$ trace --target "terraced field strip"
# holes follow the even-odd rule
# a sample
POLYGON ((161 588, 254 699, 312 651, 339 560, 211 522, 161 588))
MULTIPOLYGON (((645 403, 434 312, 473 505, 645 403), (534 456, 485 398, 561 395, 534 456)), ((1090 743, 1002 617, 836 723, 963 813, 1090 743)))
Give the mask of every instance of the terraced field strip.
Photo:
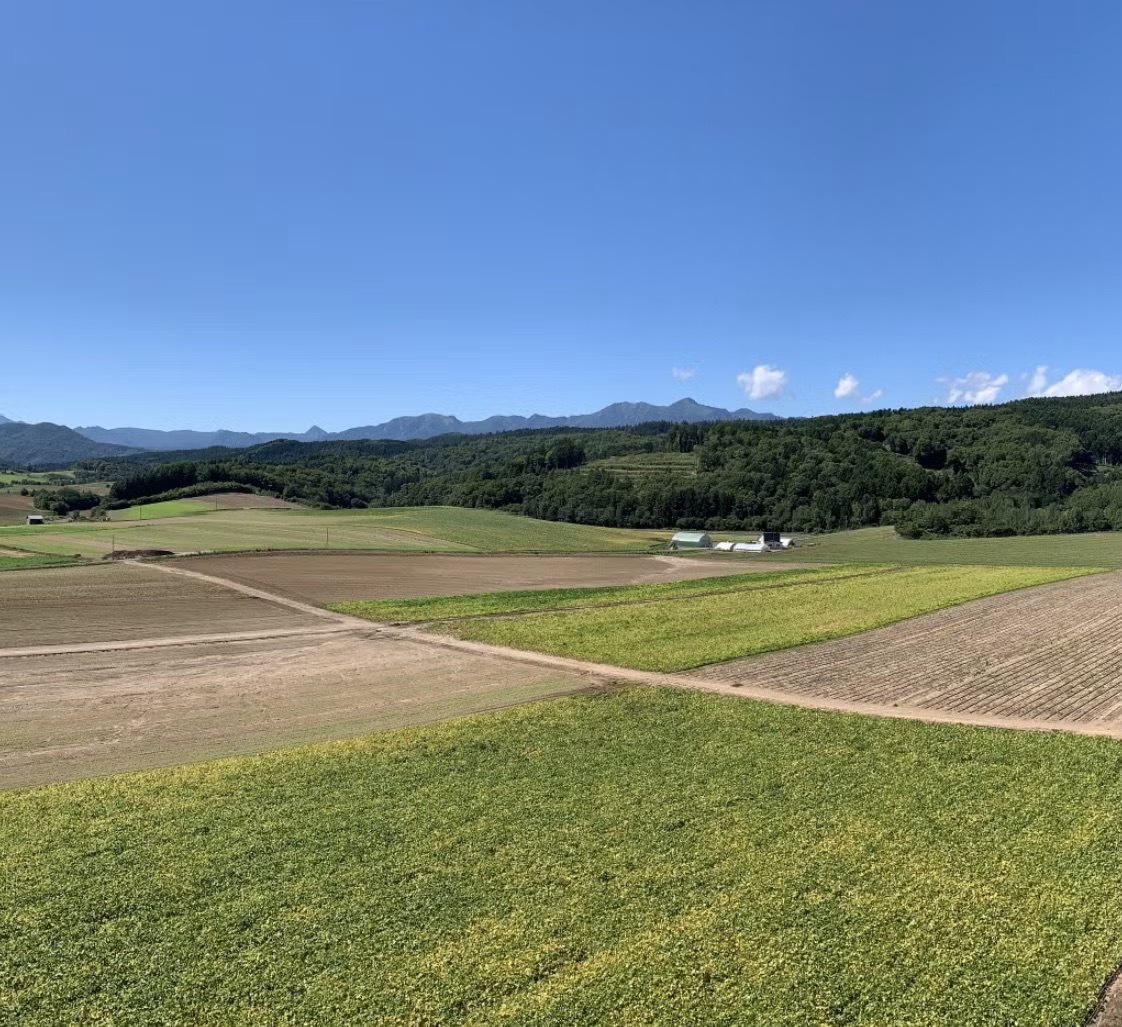
MULTIPOLYGON (((193 556, 174 562, 183 567, 317 603, 336 603, 355 600, 378 601, 377 613, 419 613, 390 619, 432 619, 416 609, 427 605, 417 598, 494 593, 506 596, 534 589, 534 594, 604 586, 665 583, 682 580, 771 571, 784 567, 747 567, 734 561, 698 561, 672 555, 621 554, 578 555, 446 554, 417 553, 407 554, 335 552, 327 553, 271 553, 193 556)), ((810 574, 808 564, 794 568, 810 574)), ((435 602, 441 608, 447 600, 435 602)))
POLYGON ((1112 572, 984 599, 864 634, 704 668, 693 674, 706 680, 852 703, 1005 718, 1043 724, 1056 723, 1122 726, 1122 573, 1112 572))
MULTIPOLYGON (((583 588, 427 597, 397 601, 361 601, 332 604, 331 609, 377 621, 400 623, 438 622, 447 625, 470 620, 516 618, 528 614, 638 606, 712 596, 730 596, 773 589, 782 589, 815 582, 836 581, 899 572, 904 568, 868 566, 855 567, 838 566, 820 569, 769 570, 761 567, 754 573, 730 575, 631 586, 583 588)), ((693 562, 692 569, 716 571, 719 565, 712 563, 700 566, 693 562)), ((692 562, 679 560, 688 568, 692 562)))
POLYGON ((528 612, 521 616, 438 623, 436 629, 467 639, 642 670, 676 672, 746 656, 854 634, 980 598, 1088 573, 1083 569, 999 567, 910 567, 891 574, 843 574, 838 580, 794 581, 789 588, 760 591, 752 589, 730 596, 688 596, 669 603, 653 605, 630 603, 607 608, 528 612))
POLYGON ((338 614, 292 607, 280 598, 244 595, 226 584, 160 574, 145 565, 118 564, 5 571, 0 582, 0 650, 188 637, 322 627, 325 620, 342 621, 338 614))

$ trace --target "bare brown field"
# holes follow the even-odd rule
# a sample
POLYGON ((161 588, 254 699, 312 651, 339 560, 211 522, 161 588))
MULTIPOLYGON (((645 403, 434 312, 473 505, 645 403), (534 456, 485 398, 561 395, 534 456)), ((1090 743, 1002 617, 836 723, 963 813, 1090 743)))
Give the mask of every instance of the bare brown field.
POLYGON ((791 565, 779 563, 747 564, 741 561, 701 560, 682 557, 613 555, 583 556, 373 554, 340 552, 335 554, 279 553, 194 557, 178 562, 185 568, 320 604, 357 599, 384 599, 542 589, 641 584, 789 569, 791 565))
POLYGON ((374 630, 265 639, 15 658, 0 656, 0 790, 261 751, 305 742, 322 741, 482 712, 600 686, 603 678, 385 636, 374 630))
POLYGON ((22 496, 15 492, 0 492, 0 524, 17 524, 24 523, 27 514, 35 510, 31 496, 22 496))
POLYGON ((241 633, 322 627, 324 623, 315 615, 242 594, 216 584, 156 572, 152 568, 131 564, 6 571, 0 584, 0 649, 148 639, 221 633, 241 633))
POLYGON ((1046 585, 977 601, 859 635, 704 668, 691 675, 709 681, 851 704, 856 711, 866 707, 931 711, 952 716, 1006 718, 1014 726, 1035 727, 1063 724, 1122 729, 1122 573, 1115 572, 1046 585))
POLYGON ((192 497, 192 501, 217 505, 220 509, 297 509, 298 505, 278 498, 249 493, 216 493, 196 497, 192 497))

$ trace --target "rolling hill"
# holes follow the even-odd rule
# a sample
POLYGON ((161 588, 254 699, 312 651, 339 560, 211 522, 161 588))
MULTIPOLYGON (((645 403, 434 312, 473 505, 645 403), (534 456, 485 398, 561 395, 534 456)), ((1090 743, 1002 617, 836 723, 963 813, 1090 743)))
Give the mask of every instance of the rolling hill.
POLYGON ((40 467, 63 466, 77 460, 119 456, 124 456, 136 451, 133 447, 95 442, 69 428, 47 422, 30 424, 2 419, 0 423, 0 463, 23 467, 40 467))

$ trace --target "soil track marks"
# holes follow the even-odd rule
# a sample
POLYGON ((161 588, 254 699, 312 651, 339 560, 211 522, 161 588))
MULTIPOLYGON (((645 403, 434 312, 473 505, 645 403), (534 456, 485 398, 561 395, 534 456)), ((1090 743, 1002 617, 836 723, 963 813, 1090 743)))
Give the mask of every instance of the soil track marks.
POLYGON ((781 563, 748 564, 743 561, 660 556, 604 555, 591 556, 449 555, 386 555, 342 552, 337 554, 311 554, 267 553, 255 555, 193 557, 177 562, 177 566, 318 604, 359 599, 389 599, 557 588, 641 584, 790 569, 792 565, 781 563))
POLYGON ((1007 718, 1018 726, 1087 725, 1122 729, 1122 573, 1115 572, 1046 585, 977 601, 859 635, 716 665, 692 673, 701 679, 844 703, 859 711, 870 706, 906 708, 964 717, 1007 718))
POLYGON ((266 750, 283 746, 334 739, 486 711, 599 686, 602 678, 384 636, 366 623, 364 631, 311 632, 288 637, 24 658, 0 657, 0 790, 266 750))
POLYGON ((111 564, 96 566, 6 571, 0 589, 0 649, 137 640, 222 633, 245 633, 322 627, 323 620, 314 613, 257 597, 247 596, 218 583, 156 573, 151 568, 133 564, 111 564))

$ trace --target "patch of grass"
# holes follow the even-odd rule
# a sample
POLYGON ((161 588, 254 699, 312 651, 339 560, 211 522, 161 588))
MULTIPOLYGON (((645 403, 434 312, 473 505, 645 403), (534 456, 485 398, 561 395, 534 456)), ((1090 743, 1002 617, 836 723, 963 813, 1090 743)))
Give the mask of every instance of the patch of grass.
POLYGON ((69 566, 81 563, 81 559, 73 557, 55 556, 39 556, 13 557, 0 555, 0 572, 7 570, 23 570, 53 567, 69 566))
POLYGON ((461 638, 644 670, 678 671, 796 645, 853 634, 974 599, 1088 573, 1080 568, 924 567, 836 580, 811 581, 780 589, 744 591, 728 595, 701 596, 654 604, 637 604, 549 613, 530 613, 519 617, 438 623, 437 628, 461 638))
POLYGON ((821 713, 700 694, 635 690, 597 698, 566 699, 483 718, 256 757, 0 795, 0 1019, 27 1027, 79 1023, 733 1024, 781 1027, 844 1023, 858 1027, 980 1027, 999 1024, 1069 1027, 1080 1022, 1121 953, 1122 747, 1110 740, 962 728, 821 713))
MULTIPOLYGON (((879 527, 799 537, 799 546, 781 553, 781 560, 838 563, 868 562, 919 565, 1058 566, 1122 569, 1122 532, 1110 532, 971 539, 906 540, 897 538, 892 527, 879 527)), ((756 536, 741 534, 713 533, 714 539, 742 539, 756 536)), ((742 558, 756 561, 770 559, 766 554, 747 554, 742 558)))
POLYGON ((601 459, 589 463, 586 467, 606 470, 620 477, 635 479, 669 477, 692 478, 697 476, 697 453, 660 452, 658 453, 637 453, 601 459))
POLYGON ((205 513, 213 510, 213 505, 189 499, 179 499, 141 505, 110 511, 109 516, 112 521, 146 520, 205 513))
POLYGON ((758 572, 737 575, 641 585, 534 590, 405 599, 348 601, 329 605, 332 610, 378 621, 409 622, 414 623, 452 618, 523 613, 546 610, 583 608, 747 591, 798 582, 828 580, 847 575, 877 573, 885 569, 871 565, 849 567, 811 568, 790 571, 758 572))
POLYGON ((20 528, 0 528, 0 548, 10 539, 13 544, 40 552, 101 556, 116 549, 164 549, 179 552, 229 552, 259 550, 319 549, 458 552, 643 552, 666 545, 668 534, 540 521, 501 512, 441 507, 399 508, 339 511, 243 509, 149 520, 146 506, 144 521, 50 525, 31 534, 20 528))

